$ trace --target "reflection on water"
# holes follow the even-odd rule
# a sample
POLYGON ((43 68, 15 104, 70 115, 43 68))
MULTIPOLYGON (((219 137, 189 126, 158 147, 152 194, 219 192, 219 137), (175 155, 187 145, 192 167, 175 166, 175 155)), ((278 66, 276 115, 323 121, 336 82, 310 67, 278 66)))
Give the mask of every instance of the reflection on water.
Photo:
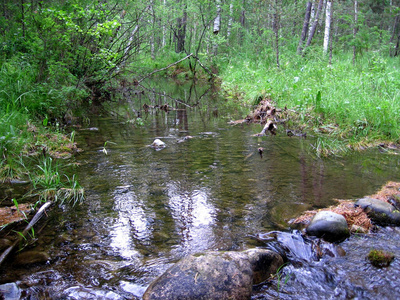
POLYGON ((47 265, 35 266, 29 269, 8 264, 6 272, 0 275, 0 282, 13 282, 19 280, 21 286, 31 286, 35 282, 35 289, 26 288, 26 295, 40 298, 44 295, 72 298, 63 291, 70 289, 71 293, 96 293, 103 296, 105 291, 112 291, 125 298, 140 297, 147 285, 176 261, 187 254, 207 250, 240 250, 260 245, 252 238, 259 233, 288 227, 288 221, 305 210, 332 205, 334 198, 354 198, 373 193, 388 180, 398 180, 399 159, 395 156, 371 152, 332 159, 317 159, 310 150, 311 139, 290 138, 278 131, 278 136, 254 137, 260 130, 260 125, 241 125, 233 127, 227 124, 228 120, 243 117, 232 111, 221 111, 220 103, 207 98, 197 99, 204 93, 191 91, 174 85, 180 101, 149 91, 109 109, 113 116, 90 116, 90 126, 99 130, 80 130, 75 137, 84 152, 76 158, 82 166, 78 169, 80 182, 87 190, 87 198, 83 205, 73 208, 64 207, 49 220, 49 224, 41 233, 35 249, 48 252, 53 260, 47 265), (148 114, 141 110, 144 103, 154 106, 166 103, 176 108, 168 113, 154 108, 148 114), (160 151, 148 147, 157 137, 166 143, 166 148, 160 151), (135 119, 139 114, 145 126, 136 126, 135 119), (262 158, 258 153, 259 146, 265 149, 262 158), (36 281, 39 275, 42 283, 36 281))
POLYGON ((212 204, 208 201, 207 193, 203 190, 198 190, 188 191, 186 187, 177 182, 171 182, 167 184, 169 201, 169 207, 172 218, 175 220, 177 233, 181 239, 178 251, 186 254, 200 251, 211 248, 213 239, 215 240, 213 229, 215 222, 215 209, 212 204))

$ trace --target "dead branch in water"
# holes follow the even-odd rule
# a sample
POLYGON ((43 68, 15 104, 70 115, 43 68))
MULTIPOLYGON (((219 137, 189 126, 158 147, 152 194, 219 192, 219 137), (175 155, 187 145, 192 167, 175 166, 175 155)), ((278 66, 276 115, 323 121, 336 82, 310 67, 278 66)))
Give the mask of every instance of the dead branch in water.
POLYGON ((27 234, 30 229, 38 222, 45 212, 47 208, 51 206, 52 202, 49 201, 42 205, 42 206, 35 215, 26 227, 21 234, 18 235, 18 237, 15 242, 4 251, 0 257, 0 265, 2 264, 5 259, 11 252, 14 248, 27 234))
POLYGON ((190 53, 190 54, 180 60, 177 61, 163 68, 155 70, 145 76, 136 82, 138 83, 142 82, 145 79, 156 73, 167 69, 187 59, 193 56, 193 53, 190 53))

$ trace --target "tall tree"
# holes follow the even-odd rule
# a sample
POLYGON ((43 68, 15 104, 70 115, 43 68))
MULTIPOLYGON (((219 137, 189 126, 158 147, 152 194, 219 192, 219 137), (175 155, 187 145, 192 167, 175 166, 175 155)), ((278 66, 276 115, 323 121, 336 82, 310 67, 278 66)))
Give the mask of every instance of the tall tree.
POLYGON ((324 40, 323 49, 324 53, 327 53, 329 44, 330 32, 331 21, 331 17, 332 1, 330 0, 328 0, 326 4, 326 10, 325 27, 324 40))
POLYGON ((322 9, 324 1, 325 0, 319 0, 319 3, 315 18, 313 24, 311 28, 310 33, 307 40, 306 47, 307 47, 310 45, 316 31, 316 29, 318 25, 320 13, 322 9))
POLYGON ((273 25, 273 29, 275 36, 275 42, 276 60, 276 64, 278 69, 280 68, 279 53, 279 36, 280 20, 279 9, 278 0, 275 0, 274 18, 273 25))
POLYGON ((180 15, 177 19, 177 28, 174 33, 175 40, 176 42, 175 49, 176 53, 184 52, 185 48, 186 31, 187 21, 187 4, 185 3, 183 7, 182 15, 180 15))
POLYGON ((356 45, 355 43, 356 37, 358 30, 358 1, 356 0, 354 0, 354 17, 353 34, 354 43, 353 46, 353 64, 355 64, 356 56, 356 45))
POLYGON ((303 27, 297 51, 298 54, 301 54, 303 49, 303 45, 305 41, 307 34, 309 26, 310 19, 312 6, 312 2, 310 1, 308 1, 306 7, 306 11, 304 20, 303 25, 303 27))

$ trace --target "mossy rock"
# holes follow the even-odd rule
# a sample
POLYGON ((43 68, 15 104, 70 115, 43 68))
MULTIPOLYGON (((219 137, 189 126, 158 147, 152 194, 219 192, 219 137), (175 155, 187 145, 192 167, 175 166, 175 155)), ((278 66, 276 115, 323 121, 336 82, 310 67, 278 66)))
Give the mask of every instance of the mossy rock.
POLYGON ((367 214, 371 219, 371 220, 380 225, 400 225, 400 211, 396 210, 394 206, 387 202, 372 198, 367 197, 360 199, 356 202, 356 206, 360 206, 367 214))
POLYGON ((375 250, 371 250, 367 256, 367 258, 371 263, 373 266, 378 267, 388 267, 393 260, 394 259, 394 255, 393 253, 382 250, 377 250, 373 249, 375 250))

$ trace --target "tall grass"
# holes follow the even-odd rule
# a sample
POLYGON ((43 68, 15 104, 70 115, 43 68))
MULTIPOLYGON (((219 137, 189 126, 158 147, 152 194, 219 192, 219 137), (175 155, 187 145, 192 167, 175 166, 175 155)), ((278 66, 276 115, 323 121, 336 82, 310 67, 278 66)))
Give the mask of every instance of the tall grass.
POLYGON ((241 91, 245 93, 244 100, 249 104, 261 94, 271 97, 282 108, 286 106, 296 110, 301 116, 304 125, 317 132, 325 132, 324 128, 330 127, 329 134, 337 138, 345 139, 350 143, 356 143, 364 139, 373 140, 398 141, 400 137, 400 120, 399 116, 400 108, 400 66, 398 58, 385 57, 376 52, 367 53, 358 59, 354 66, 351 55, 345 53, 333 58, 331 66, 321 54, 303 58, 294 54, 285 53, 281 54, 281 68, 277 69, 270 54, 266 52, 264 56, 253 57, 252 59, 239 59, 231 58, 228 63, 221 63, 221 76, 223 80, 223 88, 227 91, 241 91))

